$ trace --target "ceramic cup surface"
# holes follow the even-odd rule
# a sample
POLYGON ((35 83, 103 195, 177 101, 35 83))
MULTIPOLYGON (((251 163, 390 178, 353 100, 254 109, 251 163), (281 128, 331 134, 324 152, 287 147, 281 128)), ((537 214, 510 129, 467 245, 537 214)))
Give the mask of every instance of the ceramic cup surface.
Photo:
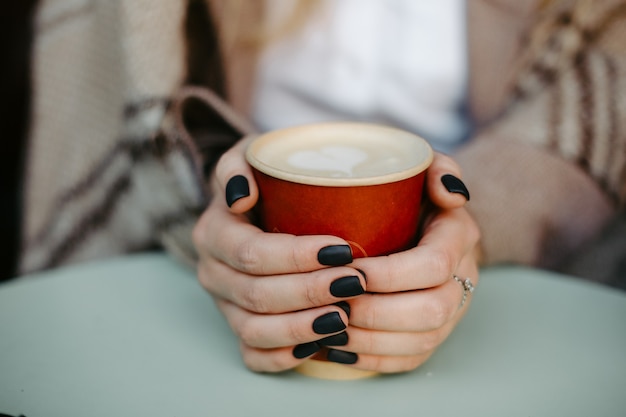
POLYGON ((408 249, 416 244, 420 208, 425 172, 433 158, 433 151, 425 139, 405 131, 376 124, 335 122, 297 126, 269 132, 258 137, 247 147, 246 158, 253 170, 260 194, 257 210, 260 225, 265 231, 304 235, 338 235, 350 244, 355 258, 384 255, 408 249))

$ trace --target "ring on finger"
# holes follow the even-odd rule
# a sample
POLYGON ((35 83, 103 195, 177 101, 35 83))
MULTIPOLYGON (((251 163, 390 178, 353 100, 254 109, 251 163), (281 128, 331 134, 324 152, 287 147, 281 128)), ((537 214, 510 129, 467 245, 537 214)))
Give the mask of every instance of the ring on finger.
POLYGON ((453 279, 461 285, 463 290, 463 295, 462 299, 458 308, 462 308, 466 301, 468 296, 468 294, 473 293, 475 287, 469 278, 462 279, 456 275, 453 275, 453 279))

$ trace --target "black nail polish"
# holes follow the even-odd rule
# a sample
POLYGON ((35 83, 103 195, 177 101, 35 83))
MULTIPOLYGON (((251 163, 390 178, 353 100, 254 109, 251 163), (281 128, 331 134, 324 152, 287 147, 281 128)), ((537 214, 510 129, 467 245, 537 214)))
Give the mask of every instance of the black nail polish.
POLYGON ((468 190, 463 182, 457 177, 450 174, 447 174, 442 176, 441 180, 443 184, 448 191, 452 193, 457 193, 463 195, 468 202, 470 199, 470 195, 468 190))
POLYGON ((318 352, 322 347, 316 342, 310 342, 301 344, 295 346, 292 352, 293 356, 298 359, 302 359, 312 355, 318 352))
POLYGON ((347 332, 343 332, 338 334, 329 336, 324 338, 317 341, 318 344, 325 346, 345 346, 348 342, 348 336, 347 332))
POLYGON ((341 301, 333 304, 335 305, 342 309, 346 314, 348 318, 350 318, 351 310, 350 304, 348 302, 344 301, 341 301))
POLYGON ((337 312, 332 312, 321 316, 314 320, 313 325, 313 331, 318 334, 326 334, 338 332, 343 330, 347 327, 343 322, 339 313, 337 312))
POLYGON ((359 295, 364 293, 364 289, 361 284, 359 278, 356 276, 348 276, 340 278, 333 281, 330 286, 330 291, 333 296, 338 297, 350 297, 359 295))
POLYGON ((365 282, 367 282, 367 277, 366 273, 362 270, 357 268, 356 270, 364 277, 365 282))
POLYGON ((338 350, 333 349, 329 349, 327 356, 327 359, 332 362, 343 364, 355 364, 358 360, 358 355, 355 353, 338 350))
POLYGON ((236 175, 229 180, 226 186, 225 195, 228 206, 231 207, 238 200, 242 198, 246 197, 250 195, 248 180, 244 176, 240 175, 236 175))
POLYGON ((334 245, 322 248, 318 253, 318 261, 321 265, 330 266, 338 266, 347 264, 353 261, 352 253, 351 249, 349 245, 334 245))

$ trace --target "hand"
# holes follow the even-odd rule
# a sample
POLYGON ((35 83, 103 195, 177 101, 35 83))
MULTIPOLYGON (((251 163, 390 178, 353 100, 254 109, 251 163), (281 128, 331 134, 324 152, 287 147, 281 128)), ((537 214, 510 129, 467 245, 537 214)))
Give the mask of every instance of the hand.
POLYGON ((435 266, 436 272, 418 276, 408 269, 430 271, 428 251, 434 253, 439 249, 450 261, 450 268, 469 274, 476 264, 464 251, 473 237, 451 239, 459 244, 448 247, 446 239, 452 234, 466 234, 473 224, 466 212, 460 208, 465 199, 444 189, 438 181, 443 171, 455 173, 456 165, 449 159, 438 156, 429 171, 428 187, 432 202, 446 209, 430 218, 421 243, 416 249, 388 257, 359 260, 352 265, 329 267, 324 260, 325 248, 344 250, 344 259, 334 263, 350 263, 344 240, 331 236, 313 236, 299 237, 282 234, 265 233, 253 226, 246 215, 258 199, 258 191, 243 156, 247 139, 234 147, 220 160, 213 181, 214 200, 194 229, 194 238, 200 257, 198 272, 200 282, 214 297, 218 306, 241 341, 242 356, 247 366, 257 371, 278 371, 294 367, 305 357, 315 354, 323 345, 348 343, 341 350, 332 350, 331 356, 336 360, 346 361, 357 360, 353 366, 387 372, 411 369, 423 362, 452 329, 461 316, 455 312, 446 317, 442 312, 451 305, 458 306, 461 287, 448 276, 444 283, 444 263, 435 266), (395 320, 392 313, 408 313, 417 309, 425 315, 420 323, 407 324, 405 320, 395 320), (400 304, 388 313, 369 314, 370 308, 381 309, 389 297, 396 297, 400 304), (233 189, 238 174, 249 179, 233 189), (367 269, 368 281, 355 267, 367 269), (428 312, 429 306, 438 311, 432 319, 428 312), (365 289, 385 294, 361 294, 365 289), (228 196, 230 209, 226 203, 225 188, 228 196), (451 282, 457 286, 455 295, 451 282))
POLYGON ((199 281, 213 296, 217 305, 240 340, 241 351, 245 364, 253 370, 274 372, 292 368, 301 362, 303 358, 316 353, 320 348, 314 341, 343 332, 348 324, 347 314, 342 307, 333 304, 362 294, 365 288, 365 279, 356 269, 344 266, 328 267, 339 264, 349 264, 352 260, 351 253, 344 240, 331 236, 296 236, 284 234, 265 233, 252 224, 246 214, 257 201, 258 191, 242 154, 249 139, 243 141, 230 150, 220 159, 212 182, 213 200, 195 227, 193 237, 200 258, 198 266, 199 281), (244 175, 249 181, 238 182, 237 175, 244 175), (226 204, 226 188, 231 208, 226 204))
MULTIPOLYGON (((454 278, 454 274, 464 281, 468 276, 474 285, 478 284, 479 229, 464 207, 466 199, 454 186, 459 185, 454 178, 446 178, 452 182, 452 193, 442 184, 441 177, 452 173, 456 179, 460 177, 459 167, 448 157, 438 155, 428 172, 426 185, 432 207, 418 246, 407 251, 388 256, 357 259, 351 265, 366 273, 368 293, 350 301, 351 311, 348 343, 344 346, 330 349, 327 354, 340 361, 354 362, 354 367, 382 372, 398 372, 412 370, 424 363, 450 334, 467 310, 472 298, 454 278)), ((461 190, 465 187, 460 183, 461 190)))

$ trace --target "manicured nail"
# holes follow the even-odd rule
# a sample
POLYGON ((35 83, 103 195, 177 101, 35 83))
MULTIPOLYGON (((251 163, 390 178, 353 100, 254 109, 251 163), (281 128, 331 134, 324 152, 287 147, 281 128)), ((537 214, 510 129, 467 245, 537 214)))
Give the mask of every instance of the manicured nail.
POLYGON ((468 202, 470 199, 470 195, 468 190, 464 183, 457 177, 450 174, 447 174, 442 176, 441 180, 443 184, 448 191, 452 193, 457 193, 463 195, 468 202))
POLYGON ((226 186, 225 195, 226 193, 226 202, 230 208, 237 200, 249 196, 250 194, 248 181, 245 176, 240 175, 236 175, 229 180, 226 186))
POLYGON ((348 318, 350 318, 351 310, 350 304, 348 302, 344 301, 341 301, 333 304, 335 305, 342 309, 346 314, 348 318))
POLYGON ((310 342, 301 344, 295 346, 292 352, 294 357, 298 359, 302 359, 312 355, 318 352, 322 347, 316 342, 310 342))
POLYGON ((327 359, 332 362, 343 364, 352 364, 356 363, 358 359, 358 355, 355 353, 338 350, 333 349, 329 349, 327 356, 327 359))
POLYGON ((325 346, 345 346, 348 342, 348 334, 344 330, 344 332, 326 337, 317 341, 318 344, 325 346))
POLYGON ((339 278, 333 281, 330 286, 330 291, 333 296, 338 297, 350 297, 359 295, 365 292, 357 276, 347 276, 345 277, 339 278))
POLYGON ((324 334, 335 333, 343 330, 347 327, 343 322, 339 313, 337 312, 332 312, 321 316, 315 319, 313 323, 313 331, 318 334, 324 334))
POLYGON ((365 282, 367 282, 367 277, 366 273, 362 270, 357 268, 356 270, 364 277, 365 282))
POLYGON ((318 253, 318 261, 321 265, 330 266, 338 266, 347 264, 353 262, 352 253, 351 249, 349 245, 334 245, 322 248, 318 253))

